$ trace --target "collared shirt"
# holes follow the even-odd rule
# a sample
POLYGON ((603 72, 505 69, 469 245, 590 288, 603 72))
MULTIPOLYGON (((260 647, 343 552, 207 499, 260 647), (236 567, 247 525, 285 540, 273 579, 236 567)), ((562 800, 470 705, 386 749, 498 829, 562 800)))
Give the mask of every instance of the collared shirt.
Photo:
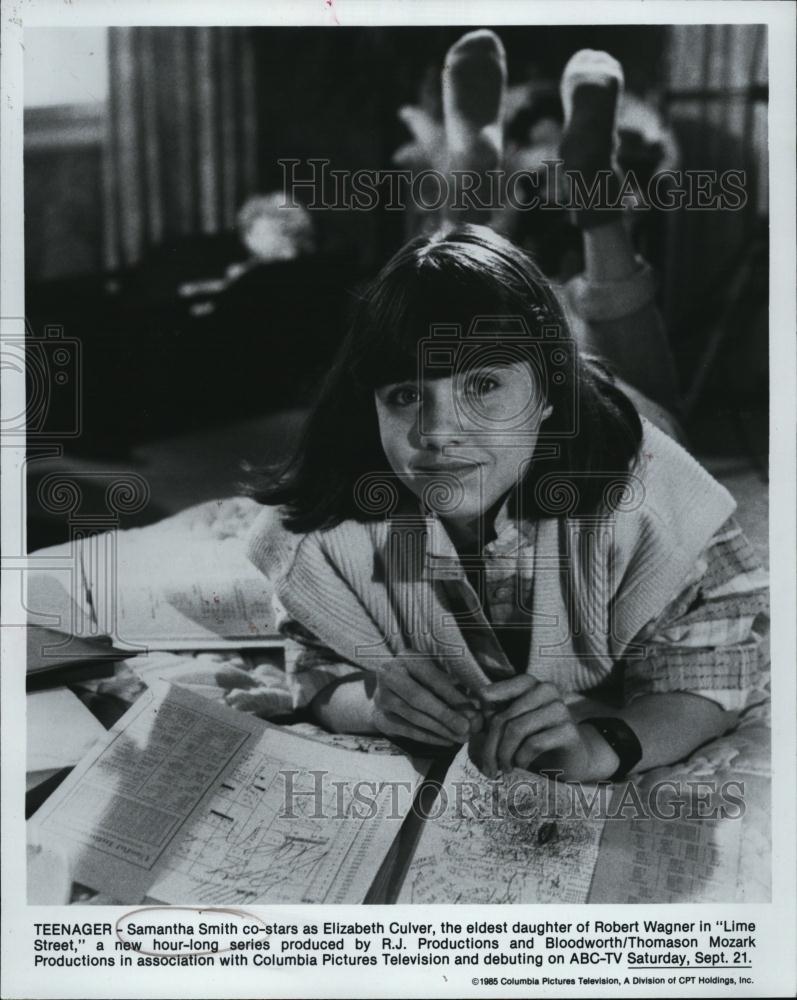
MULTIPOLYGON (((634 641, 645 647, 645 655, 625 665, 623 672, 625 702, 645 694, 683 690, 713 700, 727 710, 740 710, 766 682, 768 615, 767 577, 752 547, 733 517, 712 538, 683 586, 659 616, 644 627, 634 641)), ((446 593, 465 640, 488 676, 506 676, 507 661, 515 672, 526 672, 533 610, 531 606, 536 523, 513 518, 504 504, 496 516, 493 536, 476 556, 464 556, 445 581, 446 593)), ((277 607, 279 628, 289 641, 286 656, 286 670, 296 708, 307 705, 325 686, 362 668, 343 660, 277 607)), ((574 679, 566 675, 567 664, 563 663, 561 680, 556 682, 564 694, 575 693, 574 679)))

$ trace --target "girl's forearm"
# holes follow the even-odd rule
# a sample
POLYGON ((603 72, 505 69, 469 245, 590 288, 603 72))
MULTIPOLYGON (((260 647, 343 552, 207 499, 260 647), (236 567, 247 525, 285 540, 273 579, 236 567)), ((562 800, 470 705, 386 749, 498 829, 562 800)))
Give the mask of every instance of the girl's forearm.
MULTIPOLYGON (((682 759, 702 744, 723 734, 735 722, 735 714, 723 710, 718 704, 700 696, 682 692, 643 695, 622 709, 599 706, 594 702, 576 703, 572 708, 577 719, 598 715, 621 717, 635 732, 642 748, 642 757, 635 769, 641 771, 670 764, 682 759)), ((378 733, 373 717, 373 693, 374 679, 370 676, 350 675, 324 689, 311 701, 310 709, 315 719, 326 728, 334 732, 370 735, 378 733)), ((585 727, 584 735, 590 745, 590 774, 563 776, 572 780, 606 780, 618 767, 618 758, 593 727, 585 727)), ((557 767, 555 752, 547 766, 557 767)))
POLYGON ((590 699, 570 705, 571 716, 578 725, 579 741, 572 746, 565 746, 543 753, 532 762, 531 769, 537 771, 559 771, 563 780, 583 782, 605 781, 613 776, 620 766, 620 759, 596 727, 585 723, 591 717, 615 717, 624 720, 637 735, 643 755, 632 771, 642 771, 674 763, 686 757, 699 746, 723 734, 735 720, 735 714, 725 711, 717 704, 703 697, 683 692, 644 695, 623 709, 604 706, 590 699))
POLYGON ((644 770, 673 763, 684 758, 700 745, 723 734, 735 722, 735 713, 727 712, 716 703, 703 697, 685 692, 673 692, 640 696, 624 709, 608 709, 602 714, 620 717, 636 732, 644 754, 634 770, 644 770))
POLYGON ((375 734, 377 730, 373 722, 372 679, 366 676, 349 675, 323 689, 313 700, 310 705, 310 710, 314 718, 326 728, 334 732, 357 734, 375 734))

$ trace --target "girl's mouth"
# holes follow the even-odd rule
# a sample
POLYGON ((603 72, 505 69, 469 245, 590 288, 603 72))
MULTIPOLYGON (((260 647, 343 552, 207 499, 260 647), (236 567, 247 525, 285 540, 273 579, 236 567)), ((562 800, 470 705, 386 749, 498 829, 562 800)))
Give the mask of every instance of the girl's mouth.
POLYGON ((413 467, 412 470, 415 474, 424 475, 460 474, 474 471, 479 468, 481 463, 473 462, 451 462, 447 463, 442 463, 419 465, 413 467))

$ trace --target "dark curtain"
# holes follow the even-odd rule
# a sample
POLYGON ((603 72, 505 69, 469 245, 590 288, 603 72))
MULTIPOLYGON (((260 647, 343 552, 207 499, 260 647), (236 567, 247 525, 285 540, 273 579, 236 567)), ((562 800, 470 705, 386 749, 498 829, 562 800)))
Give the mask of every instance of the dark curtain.
POLYGON ((255 66, 251 34, 248 29, 220 27, 162 28, 111 28, 109 40, 110 84, 108 127, 103 174, 104 226, 104 259, 110 270, 134 264, 148 247, 182 234, 222 232, 231 228, 239 205, 257 189, 255 66))
POLYGON ((708 377, 721 359, 733 360, 738 373, 727 383, 738 382, 740 394, 753 384, 765 385, 767 349, 766 303, 767 299, 768 179, 768 103, 767 26, 752 24, 723 24, 715 25, 679 25, 669 28, 666 107, 679 143, 682 170, 744 171, 747 202, 739 211, 680 211, 667 213, 666 263, 663 302, 668 328, 682 362, 687 412, 697 406, 708 377))

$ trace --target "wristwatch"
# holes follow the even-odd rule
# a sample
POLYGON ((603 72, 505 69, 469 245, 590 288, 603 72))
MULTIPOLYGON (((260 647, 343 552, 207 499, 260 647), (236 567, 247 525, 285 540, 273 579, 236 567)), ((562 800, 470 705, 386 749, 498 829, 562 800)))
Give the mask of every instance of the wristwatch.
POLYGON ((633 729, 622 719, 615 717, 593 717, 581 720, 596 729, 616 754, 619 759, 619 765, 617 769, 608 780, 615 781, 621 780, 632 770, 642 757, 642 747, 633 729))

